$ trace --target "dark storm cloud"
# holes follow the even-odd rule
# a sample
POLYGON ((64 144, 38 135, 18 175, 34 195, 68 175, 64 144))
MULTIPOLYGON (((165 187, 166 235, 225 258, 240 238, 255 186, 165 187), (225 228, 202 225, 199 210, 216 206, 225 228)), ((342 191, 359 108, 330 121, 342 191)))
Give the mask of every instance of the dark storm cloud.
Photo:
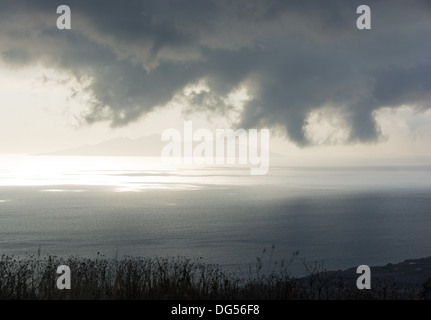
POLYGON ((79 80, 88 83, 87 90, 91 95, 88 112, 84 117, 87 122, 108 121, 114 126, 126 125, 158 107, 165 105, 188 85, 205 80, 210 89, 189 97, 188 112, 195 110, 223 113, 232 108, 223 98, 236 88, 246 86, 250 98, 241 114, 238 126, 247 127, 273 126, 284 127, 290 139, 299 145, 309 144, 304 129, 309 113, 326 105, 341 109, 350 130, 350 141, 373 141, 379 138, 380 132, 372 113, 382 107, 396 107, 406 104, 424 110, 431 107, 431 5, 429 1, 370 1, 372 16, 372 29, 360 31, 356 27, 356 8, 363 2, 351 1, 262 1, 258 0, 228 1, 219 0, 207 1, 136 1, 65 1, 72 8, 72 31, 56 30, 56 9, 59 3, 51 0, 28 1, 0 1, 0 50, 3 61, 14 66, 40 63, 69 73, 79 80))

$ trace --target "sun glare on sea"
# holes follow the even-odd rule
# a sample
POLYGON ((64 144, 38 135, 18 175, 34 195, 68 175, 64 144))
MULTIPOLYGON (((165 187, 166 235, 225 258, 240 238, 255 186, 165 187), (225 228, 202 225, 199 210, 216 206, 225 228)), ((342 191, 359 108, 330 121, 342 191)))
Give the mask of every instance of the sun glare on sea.
POLYGON ((0 186, 69 186, 68 189, 60 188, 49 188, 42 190, 51 192, 72 191, 78 192, 83 190, 70 188, 74 186, 113 186, 116 191, 130 191, 151 188, 164 188, 173 183, 179 183, 179 171, 173 166, 162 165, 158 158, 124 157, 88 157, 34 156, 7 156, 0 159, 0 186))
POLYGON ((249 166, 203 165, 194 164, 188 165, 173 163, 168 164, 161 161, 160 157, 90 157, 68 156, 39 156, 15 155, 0 157, 0 187, 25 186, 40 187, 40 191, 47 192, 85 192, 85 186, 92 186, 105 187, 115 192, 138 192, 148 190, 198 190, 204 188, 208 185, 222 187, 238 185, 267 184, 271 182, 270 177, 262 176, 258 179, 251 175, 249 166))

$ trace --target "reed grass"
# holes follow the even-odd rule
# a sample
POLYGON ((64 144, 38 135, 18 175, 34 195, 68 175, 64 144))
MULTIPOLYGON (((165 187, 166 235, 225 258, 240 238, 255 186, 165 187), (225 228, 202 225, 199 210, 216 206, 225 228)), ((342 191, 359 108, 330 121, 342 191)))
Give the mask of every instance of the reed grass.
POLYGON ((80 258, 76 257, 62 258, 51 255, 41 256, 28 255, 24 258, 3 255, 0 259, 0 299, 5 300, 113 300, 162 300, 166 299, 185 300, 279 300, 290 299, 294 300, 313 299, 421 299, 423 294, 422 288, 410 289, 397 288, 393 283, 383 283, 372 290, 359 290, 351 283, 335 278, 317 265, 314 268, 307 266, 308 277, 295 278, 288 271, 288 267, 281 264, 274 263, 266 270, 270 272, 263 273, 264 266, 261 257, 257 258, 255 270, 245 277, 238 277, 215 265, 204 263, 202 259, 192 259, 184 257, 162 258, 164 257, 147 258, 126 256, 121 259, 107 259, 100 255, 95 258, 80 258), (55 284, 59 276, 56 272, 59 265, 68 265, 71 270, 71 290, 59 290, 55 284))

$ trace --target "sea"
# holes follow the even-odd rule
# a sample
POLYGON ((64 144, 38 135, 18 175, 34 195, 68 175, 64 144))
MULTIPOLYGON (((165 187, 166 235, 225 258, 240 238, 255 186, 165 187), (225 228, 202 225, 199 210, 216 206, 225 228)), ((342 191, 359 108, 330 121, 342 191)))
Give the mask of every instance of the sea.
POLYGON ((168 166, 155 158, 133 157, 66 157, 58 156, 0 155, 0 255, 23 257, 36 254, 75 257, 120 259, 125 256, 173 258, 185 257, 216 265, 227 271, 240 276, 251 276, 261 273, 288 271, 294 276, 303 276, 313 268, 324 270, 341 270, 360 265, 384 265, 411 259, 431 256, 431 164, 424 162, 404 162, 364 165, 358 164, 313 166, 304 164, 288 165, 284 161, 272 162, 268 174, 260 176, 250 175, 250 168, 244 165, 168 166))

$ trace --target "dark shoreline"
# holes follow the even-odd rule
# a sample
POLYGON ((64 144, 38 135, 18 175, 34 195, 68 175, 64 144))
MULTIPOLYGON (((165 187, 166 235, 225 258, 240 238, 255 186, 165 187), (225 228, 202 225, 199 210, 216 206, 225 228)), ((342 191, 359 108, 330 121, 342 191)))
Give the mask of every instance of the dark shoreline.
MULTIPOLYGON (((413 300, 431 300, 431 255, 430 257, 414 259, 407 259, 401 262, 393 264, 389 263, 384 266, 370 266, 371 276, 371 290, 362 289, 365 293, 381 292, 390 296, 384 298, 392 299, 390 295, 394 295, 396 299, 413 300)), ((357 272, 357 267, 352 267, 345 270, 317 272, 297 279, 301 285, 311 284, 316 288, 320 288, 334 292, 342 291, 345 288, 356 288, 356 281, 362 274, 357 272)))
MULTIPOLYGON (((371 272, 371 279, 378 282, 387 281, 391 281, 398 285, 406 287, 416 287, 421 285, 431 277, 431 256, 426 258, 412 259, 408 259, 398 263, 394 264, 389 263, 384 266, 370 266, 371 272)), ((356 280, 359 274, 356 274, 356 268, 350 268, 343 271, 336 271, 328 272, 348 279, 352 279, 356 280)))

